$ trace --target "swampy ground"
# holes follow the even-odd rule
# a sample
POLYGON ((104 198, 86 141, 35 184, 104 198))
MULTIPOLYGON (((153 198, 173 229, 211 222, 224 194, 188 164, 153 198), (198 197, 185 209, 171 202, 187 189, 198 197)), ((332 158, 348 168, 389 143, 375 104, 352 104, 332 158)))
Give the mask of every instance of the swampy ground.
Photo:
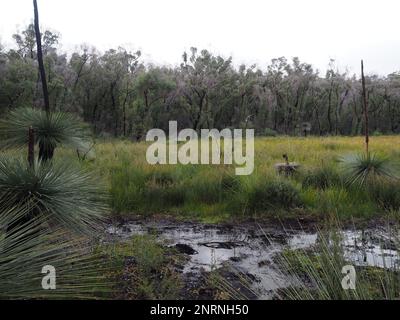
MULTIPOLYGON (((103 240, 103 246, 114 262, 119 261, 121 271, 114 275, 118 285, 116 298, 121 299, 283 299, 288 298, 286 290, 304 286, 309 280, 308 268, 322 268, 320 262, 311 257, 305 266, 300 255, 315 255, 319 252, 323 231, 314 223, 291 223, 285 224, 258 222, 209 224, 177 221, 173 219, 147 218, 138 218, 129 220, 109 222, 103 240)), ((354 265, 362 272, 368 274, 367 278, 386 269, 397 273, 399 258, 397 250, 396 233, 390 224, 376 223, 361 229, 350 225, 337 230, 341 234, 340 247, 344 262, 354 265)), ((379 277, 369 286, 372 293, 379 285, 379 277)), ((333 268, 329 271, 334 274, 337 270, 333 268)))
MULTIPOLYGON (((109 275, 116 284, 114 298, 119 299, 270 299, 303 298, 393 298, 387 292, 399 292, 396 288, 389 290, 383 284, 382 276, 390 284, 396 282, 387 280, 398 275, 397 241, 398 233, 392 232, 400 214, 400 181, 395 179, 380 181, 372 188, 349 184, 340 163, 342 157, 363 152, 363 137, 292 138, 277 137, 273 138, 257 138, 255 142, 255 170, 251 176, 238 176, 234 174, 235 166, 207 166, 195 165, 155 166, 147 164, 145 156, 149 144, 118 140, 98 142, 93 153, 82 164, 98 173, 99 183, 105 183, 109 188, 111 214, 99 249, 111 265, 110 270, 119 270, 109 275), (340 288, 341 268, 348 263, 354 265, 366 275, 362 291, 351 295, 340 288), (273 165, 282 162, 282 154, 287 154, 290 160, 300 164, 300 168, 290 176, 279 175, 273 165), (337 250, 332 249, 331 241, 327 244, 322 241, 321 228, 327 232, 340 234, 337 250), (301 296, 294 287, 308 295, 301 296), (325 276, 335 274, 335 280, 325 276), (320 288, 311 283, 323 284, 320 288)), ((370 149, 379 156, 389 158, 395 167, 400 160, 399 136, 380 136, 371 138, 370 149)), ((60 150, 63 159, 77 160, 72 151, 60 150)))
MULTIPOLYGON (((373 189, 348 185, 339 161, 342 156, 363 152, 363 137, 292 138, 278 137, 274 138, 257 138, 255 142, 255 170, 251 176, 235 176, 235 166, 203 166, 199 165, 151 166, 146 161, 145 154, 149 144, 118 140, 96 142, 95 153, 89 155, 82 164, 98 173, 99 182, 107 185, 110 195, 109 202, 111 214, 99 249, 110 263, 110 270, 118 270, 109 275, 115 284, 115 299, 272 299, 289 298, 284 289, 298 286, 299 278, 303 285, 312 282, 309 277, 315 277, 323 264, 313 258, 305 259, 304 255, 321 253, 319 230, 333 224, 343 231, 340 246, 342 261, 326 273, 339 274, 335 282, 340 284, 342 263, 351 263, 360 268, 370 268, 374 271, 388 270, 387 265, 397 265, 397 244, 387 240, 389 232, 387 226, 397 224, 400 205, 400 185, 398 180, 386 181, 373 189), (290 160, 300 164, 299 170, 291 176, 280 176, 273 165, 282 161, 282 154, 287 154, 290 160), (282 256, 290 265, 282 263, 282 256), (375 239, 370 235, 381 235, 375 239)), ((398 148, 400 136, 380 136, 371 138, 371 151, 389 159, 395 164, 400 160, 398 148)), ((72 151, 62 149, 57 151, 63 160, 78 161, 72 151)), ((378 292, 380 280, 372 281, 371 292, 378 292)), ((377 297, 388 297, 381 293, 377 297)))

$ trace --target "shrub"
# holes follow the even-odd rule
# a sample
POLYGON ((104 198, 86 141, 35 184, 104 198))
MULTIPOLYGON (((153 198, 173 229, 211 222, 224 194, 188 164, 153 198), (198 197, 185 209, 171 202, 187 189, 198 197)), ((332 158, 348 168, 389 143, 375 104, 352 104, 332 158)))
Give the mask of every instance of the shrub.
POLYGON ((276 137, 278 135, 277 131, 274 130, 270 128, 265 128, 264 132, 263 133, 264 136, 269 137, 276 137))
POLYGON ((372 134, 372 136, 382 136, 383 134, 381 131, 377 130, 375 130, 372 134))

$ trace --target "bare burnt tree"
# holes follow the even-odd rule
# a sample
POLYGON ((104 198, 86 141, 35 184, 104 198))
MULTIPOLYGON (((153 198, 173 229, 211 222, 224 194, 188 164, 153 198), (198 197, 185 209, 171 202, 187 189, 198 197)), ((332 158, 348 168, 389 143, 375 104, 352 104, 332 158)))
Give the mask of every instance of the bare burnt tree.
POLYGON ((37 0, 33 0, 34 10, 34 25, 36 38, 37 50, 37 57, 38 61, 39 69, 42 85, 43 94, 45 111, 49 116, 50 110, 50 106, 48 89, 46 76, 44 64, 43 60, 43 56, 41 36, 39 22, 39 15, 38 11, 37 0))
POLYGON ((369 150, 369 128, 368 109, 368 99, 366 89, 364 71, 364 67, 363 60, 361 60, 361 68, 362 86, 363 104, 364 108, 365 126, 365 136, 366 152, 368 156, 369 150))

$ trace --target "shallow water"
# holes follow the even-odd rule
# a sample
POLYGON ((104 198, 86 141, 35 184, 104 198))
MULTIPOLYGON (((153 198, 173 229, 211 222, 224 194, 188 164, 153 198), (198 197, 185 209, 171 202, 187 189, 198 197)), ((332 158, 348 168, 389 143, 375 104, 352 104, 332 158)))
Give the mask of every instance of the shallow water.
MULTIPOLYGON (((305 248, 310 248, 318 242, 318 234, 295 230, 284 230, 280 228, 262 228, 255 225, 230 227, 189 223, 149 222, 129 222, 124 224, 110 225, 107 229, 107 234, 117 241, 128 240, 132 235, 149 233, 156 234, 158 239, 168 246, 174 246, 178 244, 190 246, 194 251, 184 268, 183 272, 187 274, 198 273, 203 270, 208 271, 227 266, 241 274, 251 283, 251 287, 257 297, 265 299, 271 298, 276 289, 288 286, 293 280, 284 275, 277 267, 273 260, 276 255, 286 248, 296 249, 305 248)), ((347 259, 358 266, 396 267, 399 263, 399 256, 395 248, 395 242, 386 230, 378 229, 370 229, 363 232, 359 230, 346 230, 342 232, 342 241, 347 259)))

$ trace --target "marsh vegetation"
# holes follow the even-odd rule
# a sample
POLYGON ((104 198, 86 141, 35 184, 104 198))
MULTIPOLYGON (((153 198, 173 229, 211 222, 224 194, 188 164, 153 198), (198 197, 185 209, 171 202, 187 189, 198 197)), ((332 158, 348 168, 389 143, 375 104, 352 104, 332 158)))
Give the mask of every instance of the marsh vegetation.
POLYGON ((41 33, 37 4, 34 0, 34 23, 14 36, 16 48, 0 48, 0 298, 182 299, 259 299, 399 299, 399 280, 398 229, 400 210, 399 150, 400 140, 400 74, 393 73, 385 77, 364 74, 363 62, 361 78, 340 72, 332 60, 324 77, 296 57, 290 62, 283 57, 274 59, 264 71, 254 66, 235 67, 231 59, 193 48, 183 54, 180 67, 150 66, 140 60, 141 54, 120 48, 102 53, 86 47, 67 56, 57 51, 59 34, 47 30, 41 33), (203 129, 252 129, 256 133, 254 171, 246 176, 235 175, 235 165, 151 165, 146 160, 146 132, 154 128, 167 129, 169 121, 177 121, 180 128, 191 128, 196 134, 203 129), (343 290, 340 282, 343 265, 357 266, 358 288, 352 291, 343 290), (43 291, 41 269, 49 265, 57 270, 57 290, 43 291))

